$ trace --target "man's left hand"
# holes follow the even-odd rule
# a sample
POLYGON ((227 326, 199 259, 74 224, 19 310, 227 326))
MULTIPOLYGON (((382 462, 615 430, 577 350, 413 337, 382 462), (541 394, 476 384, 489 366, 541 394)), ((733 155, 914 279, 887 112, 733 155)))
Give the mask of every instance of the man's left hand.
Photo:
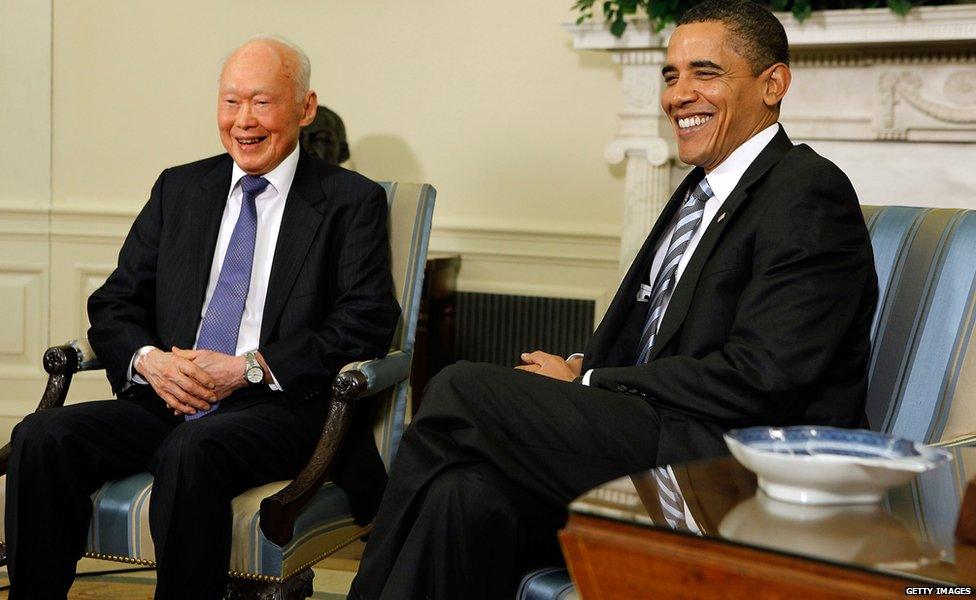
POLYGON ((218 400, 222 400, 238 389, 249 385, 244 378, 246 360, 244 356, 233 356, 204 349, 190 350, 173 347, 172 351, 175 355, 190 360, 205 371, 212 378, 215 385, 214 391, 218 400))
POLYGON ((567 382, 573 381, 579 374, 579 364, 569 364, 564 358, 541 351, 522 353, 521 358, 524 364, 514 368, 567 382))

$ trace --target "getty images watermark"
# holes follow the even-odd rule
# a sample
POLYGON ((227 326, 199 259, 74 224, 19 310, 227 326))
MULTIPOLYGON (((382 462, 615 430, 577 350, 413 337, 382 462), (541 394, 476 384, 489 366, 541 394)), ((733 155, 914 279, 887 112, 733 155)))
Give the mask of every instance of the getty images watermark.
POLYGON ((969 587, 963 587, 955 586, 945 587, 936 586, 932 587, 906 587, 905 594, 911 596, 942 596, 946 595, 961 596, 966 596, 973 595, 973 588, 969 587))

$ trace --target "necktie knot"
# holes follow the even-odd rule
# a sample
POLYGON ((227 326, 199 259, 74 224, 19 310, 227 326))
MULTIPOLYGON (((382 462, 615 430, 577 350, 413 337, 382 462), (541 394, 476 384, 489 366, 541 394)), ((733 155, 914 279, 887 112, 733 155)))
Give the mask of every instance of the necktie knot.
POLYGON ((707 179, 703 178, 692 193, 690 199, 694 201, 696 205, 700 206, 705 204, 710 198, 714 197, 714 193, 708 184, 707 179))
POLYGON ((258 195, 269 185, 269 181, 265 177, 259 176, 245 175, 241 180, 241 186, 246 198, 254 199, 258 195))

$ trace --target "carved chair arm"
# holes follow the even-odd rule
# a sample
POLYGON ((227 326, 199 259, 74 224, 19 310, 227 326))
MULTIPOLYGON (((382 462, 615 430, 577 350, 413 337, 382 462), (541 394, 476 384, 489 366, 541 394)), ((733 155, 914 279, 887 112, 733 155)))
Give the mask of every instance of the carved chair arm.
MULTIPOLYGON (((48 348, 43 355, 43 365, 49 376, 45 390, 35 412, 63 406, 74 374, 79 371, 101 368, 100 364, 87 339, 69 341, 62 345, 48 348)), ((0 448, 0 475, 6 474, 11 449, 9 443, 0 448)))
POLYGON ((262 530, 266 538, 280 546, 286 545, 292 538, 295 520, 299 512, 329 478, 338 449, 348 429, 355 401, 360 398, 377 393, 404 380, 409 376, 410 354, 395 350, 384 358, 348 364, 337 376, 332 386, 332 396, 322 433, 311 459, 291 483, 279 492, 262 500, 260 508, 260 521, 262 530))

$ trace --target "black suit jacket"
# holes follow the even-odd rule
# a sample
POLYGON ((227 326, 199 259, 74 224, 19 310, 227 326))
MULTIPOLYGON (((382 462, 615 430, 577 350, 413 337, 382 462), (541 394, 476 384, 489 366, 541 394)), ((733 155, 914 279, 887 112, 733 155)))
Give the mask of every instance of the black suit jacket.
POLYGON ((854 427, 862 424, 870 347, 869 332, 878 293, 870 241, 856 195, 847 177, 836 166, 804 145, 794 146, 782 129, 752 163, 705 232, 674 291, 648 363, 634 367, 641 331, 650 303, 635 301, 639 286, 647 280, 656 245, 668 228, 686 192, 705 175, 701 168, 694 169, 675 192, 624 279, 604 319, 586 348, 583 370, 594 368, 590 385, 643 396, 660 410, 663 422, 658 463, 671 463, 727 452, 720 436, 727 429, 757 425, 817 424, 854 427))
MULTIPOLYGON (((386 355, 399 315, 390 272, 386 194, 379 185, 359 175, 300 153, 299 162, 286 202, 272 264, 261 328, 259 349, 283 389, 287 405, 306 414, 310 427, 320 427, 333 378, 347 362, 386 355)), ((142 346, 191 348, 194 344, 231 175, 233 160, 226 154, 165 170, 154 184, 149 201, 138 215, 120 251, 118 267, 89 300, 89 340, 103 364, 115 394, 126 386, 128 367, 134 352, 142 346)), ((358 449, 361 472, 348 478, 370 489, 371 505, 385 484, 385 473, 368 430, 368 417, 356 419, 358 430, 351 433, 350 446, 358 449)), ((343 479, 343 467, 357 468, 353 461, 341 460, 335 479, 343 479)), ((127 393, 152 393, 148 386, 137 386, 127 393)), ((255 388, 246 388, 234 394, 256 394, 255 388)))

